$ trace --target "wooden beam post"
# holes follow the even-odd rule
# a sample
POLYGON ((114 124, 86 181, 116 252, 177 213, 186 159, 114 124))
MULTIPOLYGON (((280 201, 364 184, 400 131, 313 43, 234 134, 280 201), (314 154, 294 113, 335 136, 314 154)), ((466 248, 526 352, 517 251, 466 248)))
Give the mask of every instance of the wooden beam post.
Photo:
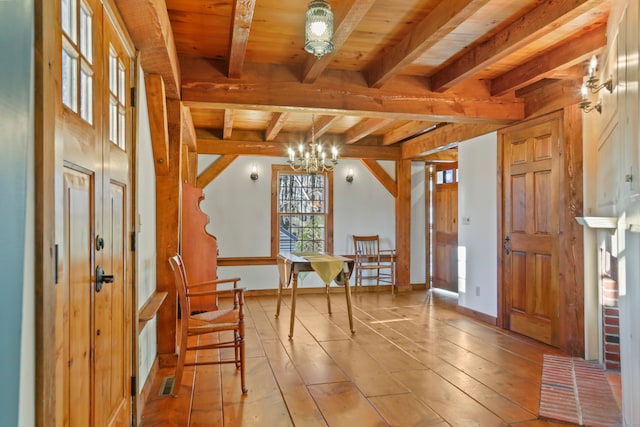
POLYGON ((396 272, 396 283, 399 291, 405 291, 410 289, 410 283, 411 225, 411 160, 400 160, 396 162, 396 180, 398 189, 398 193, 396 199, 396 246, 397 257, 396 272))
POLYGON ((171 269, 168 261, 169 257, 179 252, 179 237, 181 186, 181 157, 182 153, 181 130, 181 102, 176 100, 167 100, 167 120, 169 140, 168 174, 156 176, 156 220, 157 282, 156 287, 158 292, 169 292, 167 297, 157 314, 158 330, 163 332, 158 337, 158 353, 161 366, 170 366, 175 365, 176 358, 175 347, 177 311, 177 294, 171 269))

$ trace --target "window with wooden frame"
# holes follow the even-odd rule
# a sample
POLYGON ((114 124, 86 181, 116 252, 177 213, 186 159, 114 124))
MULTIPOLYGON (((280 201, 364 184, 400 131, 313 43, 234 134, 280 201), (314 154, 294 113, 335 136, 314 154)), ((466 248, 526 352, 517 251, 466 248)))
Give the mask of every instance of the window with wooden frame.
POLYGON ((274 165, 272 169, 272 256, 280 252, 333 252, 333 174, 329 172, 312 175, 294 171, 288 166, 274 165))
POLYGON ((93 12, 87 4, 80 0, 61 0, 62 53, 62 100, 64 105, 77 114, 89 124, 93 124, 93 85, 94 75, 92 30, 93 22, 93 12))

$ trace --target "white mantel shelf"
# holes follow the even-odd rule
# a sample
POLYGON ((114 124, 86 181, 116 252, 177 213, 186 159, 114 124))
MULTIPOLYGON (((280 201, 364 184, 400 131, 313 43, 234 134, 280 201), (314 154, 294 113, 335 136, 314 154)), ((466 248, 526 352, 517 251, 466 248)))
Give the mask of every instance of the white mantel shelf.
POLYGON ((618 225, 618 217, 576 217, 577 222, 583 226, 595 229, 616 229, 618 225))

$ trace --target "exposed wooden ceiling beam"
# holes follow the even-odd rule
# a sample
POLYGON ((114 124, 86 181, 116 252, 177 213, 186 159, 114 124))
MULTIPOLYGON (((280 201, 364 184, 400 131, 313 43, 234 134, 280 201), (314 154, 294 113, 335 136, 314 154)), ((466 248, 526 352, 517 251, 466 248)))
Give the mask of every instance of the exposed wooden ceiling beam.
POLYGON ((225 170, 238 156, 233 154, 228 154, 220 157, 200 174, 198 175, 196 183, 199 188, 204 188, 225 170))
POLYGON ((270 64, 254 64, 246 69, 242 79, 232 81, 222 74, 211 61, 186 57, 181 59, 183 74, 183 99, 188 106, 218 109, 232 108, 267 111, 274 110, 296 112, 304 111, 322 114, 345 114, 355 116, 443 122, 477 122, 486 121, 506 123, 522 119, 524 108, 521 100, 506 97, 466 98, 459 94, 446 94, 430 92, 416 79, 402 75, 381 89, 368 88, 359 73, 327 71, 312 85, 302 84, 287 67, 270 64))
POLYGON ((239 78, 242 74, 246 51, 255 5, 255 0, 233 0, 232 22, 232 26, 229 45, 229 61, 228 74, 229 78, 239 78))
POLYGON ((556 73, 562 69, 566 69, 586 61, 593 55, 601 52, 606 45, 606 25, 601 25, 584 34, 531 59, 527 62, 512 70, 492 80, 491 89, 493 95, 498 96, 524 87, 556 73))
POLYGON ((381 54, 378 59, 368 71, 368 78, 370 86, 380 88, 392 77, 400 72, 438 42, 443 39, 479 9, 490 1, 488 0, 447 0, 439 3, 437 7, 418 24, 416 28, 386 54, 381 54))
POLYGON ((383 138, 382 145, 390 145, 415 135, 425 130, 438 124, 439 123, 433 122, 415 121, 411 121, 385 134, 383 138))
MULTIPOLYGON (((340 2, 334 15, 336 23, 333 40, 334 46, 334 52, 338 51, 354 30, 371 7, 375 2, 375 0, 348 0, 340 2)), ((333 57, 333 52, 318 58, 312 55, 308 55, 303 68, 302 83, 312 83, 316 80, 329 64, 333 57)))
POLYGON ((433 131, 413 139, 402 144, 402 159, 414 159, 423 157, 440 148, 451 144, 466 140, 495 131, 505 126, 504 125, 494 124, 459 124, 453 123, 442 126, 433 131))
POLYGON ((286 112, 275 112, 272 116, 271 120, 265 132, 265 140, 270 141, 274 140, 286 122, 290 114, 286 112))
MULTIPOLYGON (((199 136, 198 141, 198 154, 212 154, 225 155, 229 154, 280 157, 286 162, 287 150, 290 144, 272 141, 249 141, 221 140, 199 136)), ((362 146, 356 145, 344 145, 339 148, 339 158, 360 159, 399 160, 402 152, 401 147, 362 146)))
POLYGON ((431 88, 435 91, 442 92, 447 90, 520 49, 530 43, 556 30, 561 26, 587 13, 594 13, 594 8, 604 5, 609 0, 547 0, 536 8, 499 32, 488 40, 467 52, 451 64, 440 70, 431 76, 431 88))
MULTIPOLYGON (((321 136, 326 133, 334 122, 340 119, 340 116, 322 116, 314 119, 313 127, 314 137, 317 138, 321 136)), ((305 135, 305 141, 309 143, 312 139, 312 130, 310 129, 305 135)))
POLYGON ((232 133, 233 129, 233 109, 228 108, 224 110, 223 127, 223 139, 227 139, 231 138, 232 133))
POLYGON ((376 118, 366 119, 362 120, 354 126, 348 130, 346 134, 345 141, 347 144, 351 144, 369 135, 379 129, 392 122, 394 119, 376 118))
POLYGON ((161 75, 164 82, 166 96, 172 99, 180 99, 180 68, 178 58, 165 1, 161 0, 147 0, 142 2, 138 0, 114 0, 117 6, 133 41, 141 56, 141 64, 146 73, 161 75))
POLYGON ((363 164, 389 192, 396 199, 398 192, 398 187, 396 182, 380 165, 375 159, 362 159, 361 161, 363 164))

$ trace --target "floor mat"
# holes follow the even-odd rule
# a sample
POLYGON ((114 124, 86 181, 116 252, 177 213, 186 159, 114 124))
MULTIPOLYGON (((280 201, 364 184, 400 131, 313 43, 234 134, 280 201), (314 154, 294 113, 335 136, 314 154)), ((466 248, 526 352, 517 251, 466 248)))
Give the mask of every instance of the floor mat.
POLYGON ((622 426, 621 413, 603 369, 595 362, 589 362, 581 359, 564 356, 544 355, 539 413, 541 417, 570 422, 591 427, 617 427, 622 426))

